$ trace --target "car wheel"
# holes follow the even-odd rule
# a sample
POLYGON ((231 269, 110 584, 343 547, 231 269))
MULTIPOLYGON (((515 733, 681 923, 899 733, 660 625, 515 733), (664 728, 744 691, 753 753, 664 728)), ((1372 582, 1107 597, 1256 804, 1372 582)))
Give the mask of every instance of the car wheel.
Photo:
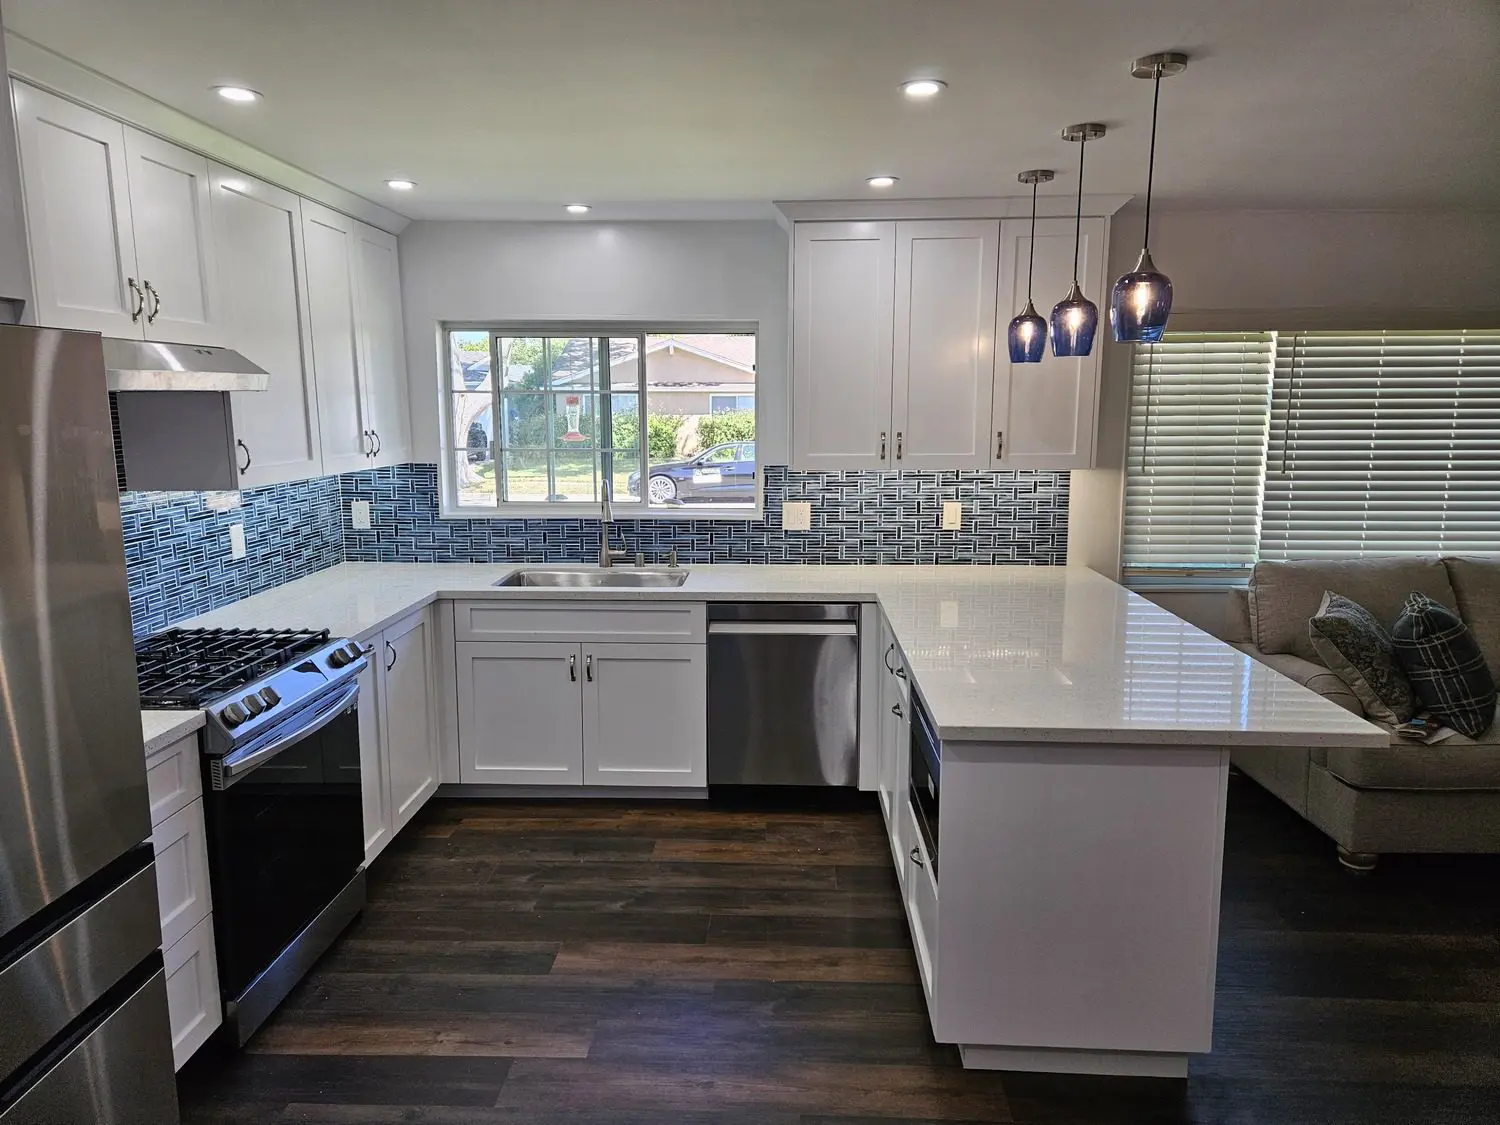
POLYGON ((670 477, 654 475, 649 478, 648 489, 651 502, 660 504, 673 502, 677 500, 678 489, 676 483, 670 477))

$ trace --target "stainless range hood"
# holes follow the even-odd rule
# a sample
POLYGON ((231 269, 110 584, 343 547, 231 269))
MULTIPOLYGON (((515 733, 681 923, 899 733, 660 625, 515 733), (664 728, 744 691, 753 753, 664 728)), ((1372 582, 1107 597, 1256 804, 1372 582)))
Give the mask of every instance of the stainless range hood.
POLYGON ((104 336, 102 343, 109 390, 134 392, 177 391, 225 392, 266 390, 269 376, 266 371, 232 349, 200 345, 165 343, 104 336))

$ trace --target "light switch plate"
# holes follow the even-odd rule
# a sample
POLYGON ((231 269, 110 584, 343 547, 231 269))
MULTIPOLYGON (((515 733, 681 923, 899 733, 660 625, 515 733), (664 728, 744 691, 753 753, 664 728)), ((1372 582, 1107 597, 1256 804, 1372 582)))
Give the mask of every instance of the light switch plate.
POLYGON ((803 501, 788 501, 783 504, 782 517, 782 526, 785 531, 809 531, 811 524, 811 502, 803 501))
POLYGON ((230 559, 242 559, 246 553, 246 542, 244 526, 240 523, 229 526, 230 559))
POLYGON ((962 524, 963 504, 958 501, 945 501, 942 506, 942 529, 952 531, 961 530, 962 524))
POLYGON ((368 530, 372 527, 371 518, 371 509, 370 502, 366 500, 353 500, 350 506, 352 527, 356 530, 368 530))

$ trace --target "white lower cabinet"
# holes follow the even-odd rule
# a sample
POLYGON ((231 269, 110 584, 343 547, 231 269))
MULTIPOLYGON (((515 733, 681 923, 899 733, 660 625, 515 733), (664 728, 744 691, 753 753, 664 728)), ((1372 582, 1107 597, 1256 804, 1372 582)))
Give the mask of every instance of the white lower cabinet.
MULTIPOLYGON (((458 641, 456 647, 460 779, 465 784, 701 788, 706 784, 707 700, 706 647, 701 643, 636 643, 623 630, 639 618, 640 606, 632 606, 611 626, 609 610, 594 610, 590 632, 621 639, 604 642, 579 638, 542 641, 458 641)), ((553 637, 578 618, 528 615, 523 608, 515 626, 553 637)), ((703 606, 693 610, 685 636, 702 637, 703 606)), ((493 632, 509 631, 497 609, 489 620, 493 632)), ((459 605, 458 620, 465 620, 466 605, 459 605)))
POLYGON ((216 953, 212 917, 207 917, 164 952, 164 968, 175 1068, 180 1069, 222 1023, 222 1010, 216 964, 216 953))
POLYGON ((591 785, 703 787, 706 783, 707 666, 706 646, 673 644, 608 644, 584 646, 584 782, 591 785))
POLYGON ((572 643, 459 642, 457 653, 461 781, 472 784, 578 785, 583 782, 583 719, 579 644, 572 643))
POLYGON ((425 608, 389 626, 369 643, 369 665, 360 677, 361 695, 359 710, 361 777, 364 813, 366 862, 372 861, 436 791, 440 782, 441 760, 438 725, 433 623, 425 608))
POLYGON ((147 758, 146 767, 153 825, 152 831, 169 1011, 175 1065, 179 1070, 223 1022, 217 973, 201 784, 198 736, 194 734, 162 748, 147 758))

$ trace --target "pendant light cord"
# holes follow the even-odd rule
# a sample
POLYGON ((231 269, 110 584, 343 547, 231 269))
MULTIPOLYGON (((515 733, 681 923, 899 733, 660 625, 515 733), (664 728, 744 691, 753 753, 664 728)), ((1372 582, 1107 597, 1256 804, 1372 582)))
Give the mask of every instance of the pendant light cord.
POLYGON ((1038 182, 1033 180, 1033 200, 1031 212, 1031 231, 1028 270, 1028 306, 1032 305, 1032 285, 1034 273, 1035 241, 1035 231, 1037 204, 1038 182))
POLYGON ((1075 218, 1075 246, 1073 266, 1074 286, 1078 287, 1078 267, 1081 233, 1081 206, 1083 182, 1084 156, 1087 141, 1086 136, 1080 140, 1080 166, 1076 213, 1075 218))
POLYGON ((1143 237, 1143 246, 1149 253, 1149 243, 1152 193, 1154 176, 1154 162, 1157 128, 1157 121, 1162 66, 1158 63, 1154 69, 1154 88, 1152 126, 1148 162, 1148 183, 1145 207, 1145 219, 1143 237))

